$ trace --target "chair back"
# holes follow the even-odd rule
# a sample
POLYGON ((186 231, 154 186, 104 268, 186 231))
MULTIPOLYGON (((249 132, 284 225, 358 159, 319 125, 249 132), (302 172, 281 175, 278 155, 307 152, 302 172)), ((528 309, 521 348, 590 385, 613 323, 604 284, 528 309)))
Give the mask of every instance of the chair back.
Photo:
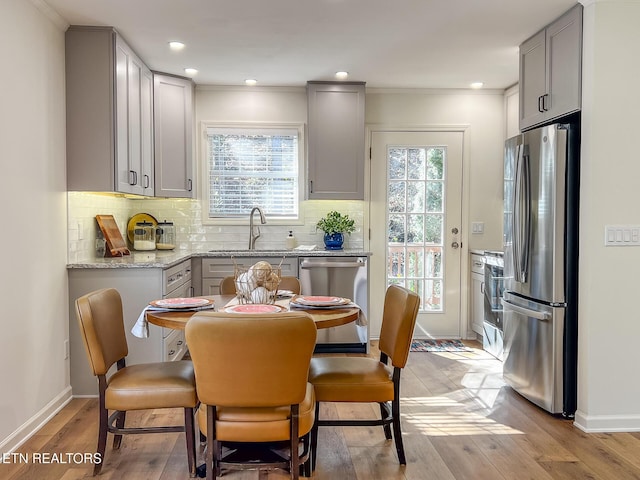
POLYGON ((123 319, 122 300, 117 290, 110 288, 91 292, 77 299, 75 303, 76 307, 76 314, 80 330, 93 374, 97 376, 106 374, 110 367, 119 360, 127 356, 128 350, 123 319))
POLYGON ((388 355, 394 367, 404 368, 407 361, 421 298, 415 293, 403 287, 392 285, 387 288, 385 296, 382 324, 379 342, 380 351, 388 355))
POLYGON ((220 293, 221 295, 236 294, 236 289, 235 280, 234 276, 227 276, 222 279, 219 286, 220 293))
POLYGON ((190 319, 186 327, 186 337, 195 371, 197 393, 200 401, 206 405, 245 407, 270 407, 297 404, 305 398, 309 366, 316 340, 317 331, 313 319, 306 313, 287 312, 278 314, 228 314, 215 312, 199 312, 190 319))
POLYGON ((280 283, 278 287, 279 290, 289 290, 298 296, 301 292, 301 286, 300 282, 298 278, 293 276, 282 276, 280 283))
MULTIPOLYGON (((282 276, 280 283, 278 287, 279 290, 289 290, 296 294, 301 294, 301 287, 300 282, 298 278, 293 276, 282 276)), ((236 291, 235 278, 232 276, 227 276, 222 279, 219 287, 221 295, 232 294, 236 295, 236 291)))

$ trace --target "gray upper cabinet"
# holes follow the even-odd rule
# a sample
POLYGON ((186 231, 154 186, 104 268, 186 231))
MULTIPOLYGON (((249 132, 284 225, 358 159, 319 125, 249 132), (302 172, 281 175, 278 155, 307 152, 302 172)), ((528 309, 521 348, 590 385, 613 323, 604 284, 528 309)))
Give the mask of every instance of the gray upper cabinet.
POLYGON ((153 74, 117 33, 111 27, 89 27, 71 26, 66 33, 66 90, 67 112, 67 184, 69 190, 109 191, 152 196, 154 192, 153 148, 153 74))
POLYGON ((364 163, 365 137, 364 126, 365 104, 365 84, 361 82, 343 82, 337 83, 307 82, 308 106, 308 159, 307 172, 308 178, 307 199, 350 199, 360 200, 364 199, 364 163))
POLYGON ((577 111, 581 110, 581 66, 582 44, 582 5, 577 5, 520 46, 520 129, 525 130, 529 128, 577 111))
POLYGON ((154 110, 155 156, 155 196, 192 198, 194 193, 192 147, 192 138, 194 85, 190 79, 163 74, 154 72, 154 110))

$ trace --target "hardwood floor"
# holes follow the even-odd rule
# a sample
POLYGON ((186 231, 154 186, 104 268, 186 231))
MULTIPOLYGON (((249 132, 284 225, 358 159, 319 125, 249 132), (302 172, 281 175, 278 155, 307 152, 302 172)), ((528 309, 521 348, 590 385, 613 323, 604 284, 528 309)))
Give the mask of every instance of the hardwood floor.
MULTIPOLYGON (((402 420, 407 461, 406 467, 398 465, 393 442, 385 440, 381 427, 320 428, 319 437, 319 459, 314 478, 318 480, 355 480, 542 479, 610 479, 615 480, 640 479, 640 433, 586 434, 573 426, 571 421, 554 417, 527 402, 502 383, 500 363, 482 351, 477 343, 469 343, 475 349, 464 353, 440 353, 412 352, 402 378, 402 420)), ((91 477, 92 464, 79 461, 83 455, 95 452, 97 429, 97 399, 75 399, 10 458, 4 458, 0 468, 0 478, 7 480, 21 479, 71 480, 91 477)), ((181 434, 125 436, 120 451, 111 451, 111 434, 100 479, 119 479, 171 480, 188 478, 184 438, 181 434)), ((352 404, 323 405, 322 416, 364 416, 380 413, 368 405, 352 404)), ((176 409, 168 414, 156 411, 128 415, 131 422, 176 422, 181 420, 182 412, 176 409)), ((261 478, 276 479, 289 478, 281 471, 259 477, 257 472, 226 473, 223 478, 240 480, 261 478)))

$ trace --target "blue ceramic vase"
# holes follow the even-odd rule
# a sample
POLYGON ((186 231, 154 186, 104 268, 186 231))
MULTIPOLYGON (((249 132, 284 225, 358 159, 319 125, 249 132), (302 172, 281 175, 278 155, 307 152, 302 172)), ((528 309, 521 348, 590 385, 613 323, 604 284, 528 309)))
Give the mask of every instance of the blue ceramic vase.
POLYGON ((325 250, 343 250, 343 244, 344 238, 343 233, 334 233, 330 234, 325 232, 324 238, 325 250))

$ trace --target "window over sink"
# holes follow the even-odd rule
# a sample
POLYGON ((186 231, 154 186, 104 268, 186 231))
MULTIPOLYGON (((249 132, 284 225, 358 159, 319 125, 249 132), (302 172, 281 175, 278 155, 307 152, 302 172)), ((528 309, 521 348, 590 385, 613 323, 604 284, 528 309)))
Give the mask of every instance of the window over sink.
POLYGON ((233 219, 246 219, 253 206, 260 206, 271 220, 298 220, 302 193, 300 187, 299 175, 303 168, 303 125, 263 124, 244 124, 238 125, 206 125, 205 188, 207 210, 204 221, 210 223, 234 223, 233 219))

